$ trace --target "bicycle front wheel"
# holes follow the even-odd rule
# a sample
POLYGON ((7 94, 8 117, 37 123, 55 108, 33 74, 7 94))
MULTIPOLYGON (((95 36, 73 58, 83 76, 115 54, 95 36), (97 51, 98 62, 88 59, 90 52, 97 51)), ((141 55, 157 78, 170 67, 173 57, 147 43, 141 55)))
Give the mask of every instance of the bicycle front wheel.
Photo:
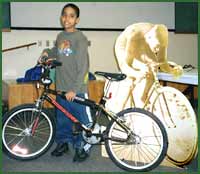
POLYGON ((2 138, 3 146, 3 150, 6 154, 12 158, 19 160, 29 160, 37 158, 46 152, 50 147, 52 145, 55 134, 55 123, 53 119, 50 115, 43 111, 38 111, 34 105, 30 104, 24 104, 26 105, 21 105, 12 109, 5 115, 3 119, 2 138))
POLYGON ((125 170, 130 171, 148 171, 153 169, 159 165, 163 160, 166 154, 168 145, 168 141, 166 132, 164 127, 162 123, 151 113, 142 109, 136 108, 131 109, 127 109, 118 113, 118 114, 123 121, 122 125, 123 124, 127 128, 123 128, 124 126, 122 126, 115 121, 113 121, 109 124, 108 131, 108 139, 105 140, 105 144, 107 152, 112 161, 119 167, 125 170))

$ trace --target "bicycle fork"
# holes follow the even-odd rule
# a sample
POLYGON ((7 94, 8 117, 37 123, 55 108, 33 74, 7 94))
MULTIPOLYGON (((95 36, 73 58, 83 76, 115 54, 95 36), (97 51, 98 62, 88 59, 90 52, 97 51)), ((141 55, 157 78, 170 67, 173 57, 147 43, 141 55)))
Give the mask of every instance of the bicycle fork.
POLYGON ((161 113, 163 120, 165 124, 168 128, 172 127, 175 128, 176 126, 175 122, 173 121, 171 113, 169 109, 165 95, 162 91, 163 90, 158 90, 160 89, 160 85, 158 81, 156 81, 155 84, 152 89, 149 93, 149 95, 148 95, 142 108, 145 109, 149 110, 153 113, 154 113, 153 109, 154 109, 156 101, 158 101, 159 102, 159 106, 161 110, 162 113, 161 113), (153 102, 154 103, 150 103, 150 100, 153 95, 154 91, 156 94, 156 96, 153 102), (162 97, 164 104, 164 105, 160 103, 160 100, 159 97, 162 97), (172 125, 171 127, 167 120, 166 120, 167 116, 169 119, 169 123, 170 121, 172 125), (165 113, 164 112, 163 106, 164 107, 166 107, 167 114, 165 113), (151 108, 148 108, 148 104, 151 104, 151 108))
POLYGON ((41 113, 42 103, 43 105, 43 100, 39 99, 36 101, 36 105, 37 111, 40 111, 35 113, 37 114, 36 117, 32 123, 30 127, 30 132, 33 137, 34 135, 39 123, 39 117, 41 113))

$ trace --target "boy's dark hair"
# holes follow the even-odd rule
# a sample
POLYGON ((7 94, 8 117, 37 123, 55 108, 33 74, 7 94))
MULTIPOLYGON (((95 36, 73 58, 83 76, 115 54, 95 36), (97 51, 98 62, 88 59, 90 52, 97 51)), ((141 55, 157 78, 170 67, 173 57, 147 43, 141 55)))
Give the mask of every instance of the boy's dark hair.
POLYGON ((61 15, 64 15, 64 12, 65 8, 70 7, 74 9, 77 17, 78 18, 80 14, 80 11, 78 6, 74 4, 70 3, 69 3, 65 5, 62 10, 61 15))

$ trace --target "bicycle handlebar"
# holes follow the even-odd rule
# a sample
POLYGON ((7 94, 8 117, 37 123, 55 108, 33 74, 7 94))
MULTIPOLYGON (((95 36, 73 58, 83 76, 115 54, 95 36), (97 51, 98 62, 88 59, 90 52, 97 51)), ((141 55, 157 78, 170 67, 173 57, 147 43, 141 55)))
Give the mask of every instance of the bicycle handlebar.
POLYGON ((52 67, 61 66, 62 66, 62 62, 55 60, 54 59, 51 63, 52 67))
POLYGON ((50 76, 50 69, 52 69, 58 66, 61 66, 62 64, 63 63, 55 59, 49 58, 47 56, 43 56, 38 60, 37 65, 41 66, 43 70, 40 78, 40 82, 44 85, 45 85, 45 88, 49 86, 50 84, 51 86, 52 80, 49 76, 50 76))
POLYGON ((152 63, 147 63, 146 66, 152 71, 157 68, 158 68, 162 65, 166 64, 166 62, 159 63, 153 62, 154 63, 150 62, 152 63))
POLYGON ((62 66, 62 62, 59 61, 53 58, 48 58, 47 56, 43 56, 38 63, 39 64, 44 66, 48 66, 50 68, 54 68, 58 66, 62 66))
MULTIPOLYGON (((149 73, 150 71, 153 75, 154 81, 156 81, 154 82, 159 81, 157 77, 157 69, 158 71, 157 67, 158 68, 162 65, 166 64, 166 62, 156 63, 158 62, 149 62, 151 63, 147 63, 145 64, 149 70, 149 73)), ((147 78, 147 74, 146 73, 143 77, 136 80, 135 80, 133 84, 136 85, 138 84, 136 83, 140 83, 142 80, 147 78)))
POLYGON ((177 66, 177 64, 173 62, 169 61, 167 62, 163 62, 159 63, 155 62, 151 63, 153 62, 145 64, 147 65, 147 67, 151 70, 155 70, 153 69, 158 68, 162 65, 168 64, 169 66, 173 68, 177 66))

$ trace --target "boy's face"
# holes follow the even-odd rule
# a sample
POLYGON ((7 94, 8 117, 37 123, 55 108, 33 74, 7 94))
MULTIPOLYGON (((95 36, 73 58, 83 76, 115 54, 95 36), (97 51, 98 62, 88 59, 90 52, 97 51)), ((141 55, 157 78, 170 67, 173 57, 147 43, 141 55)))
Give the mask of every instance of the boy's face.
POLYGON ((72 32, 75 30, 75 26, 79 21, 79 17, 78 19, 76 13, 74 9, 70 7, 68 7, 64 9, 64 12, 61 17, 61 22, 66 31, 71 32, 72 32))

